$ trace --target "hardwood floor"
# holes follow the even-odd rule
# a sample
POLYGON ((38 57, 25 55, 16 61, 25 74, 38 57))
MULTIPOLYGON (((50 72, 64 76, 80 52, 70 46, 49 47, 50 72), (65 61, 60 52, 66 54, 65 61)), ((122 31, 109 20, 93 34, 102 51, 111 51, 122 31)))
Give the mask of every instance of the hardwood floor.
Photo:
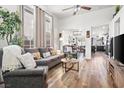
POLYGON ((103 53, 95 53, 92 58, 91 60, 84 60, 80 62, 80 68, 79 72, 74 71, 70 71, 66 73, 64 72, 64 68, 63 70, 61 64, 50 70, 48 74, 48 87, 51 88, 106 88, 113 87, 111 83, 112 82, 109 78, 107 71, 106 64, 107 60, 106 62, 106 55, 103 53))

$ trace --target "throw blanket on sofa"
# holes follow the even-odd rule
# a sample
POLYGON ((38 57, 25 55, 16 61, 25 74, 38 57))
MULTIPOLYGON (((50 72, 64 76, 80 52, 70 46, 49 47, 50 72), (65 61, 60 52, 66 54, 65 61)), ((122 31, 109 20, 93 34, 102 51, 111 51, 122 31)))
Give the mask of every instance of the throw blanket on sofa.
POLYGON ((21 63, 19 61, 17 57, 21 56, 21 47, 16 45, 9 45, 11 46, 4 47, 3 50, 3 54, 2 67, 2 71, 4 72, 9 70, 10 71, 17 69, 21 67, 21 63))

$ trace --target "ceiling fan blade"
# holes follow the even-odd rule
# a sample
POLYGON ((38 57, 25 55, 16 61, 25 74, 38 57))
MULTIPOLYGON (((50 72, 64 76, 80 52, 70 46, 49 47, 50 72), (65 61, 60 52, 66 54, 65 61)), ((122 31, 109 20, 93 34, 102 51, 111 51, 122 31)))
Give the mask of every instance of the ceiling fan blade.
POLYGON ((83 6, 81 6, 81 8, 87 10, 91 10, 91 7, 83 6))
POLYGON ((67 8, 61 10, 64 11, 74 8, 74 6, 70 7, 67 8))

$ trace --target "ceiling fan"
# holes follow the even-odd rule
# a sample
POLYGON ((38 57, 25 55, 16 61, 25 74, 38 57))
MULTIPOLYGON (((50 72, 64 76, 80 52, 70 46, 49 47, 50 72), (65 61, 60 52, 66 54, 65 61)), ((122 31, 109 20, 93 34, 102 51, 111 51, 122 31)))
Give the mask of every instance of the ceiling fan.
POLYGON ((74 11, 73 15, 76 15, 79 10, 80 12, 80 9, 91 10, 91 7, 84 6, 80 5, 74 5, 74 6, 67 8, 66 8, 61 11, 65 11, 70 9, 74 9, 74 11))

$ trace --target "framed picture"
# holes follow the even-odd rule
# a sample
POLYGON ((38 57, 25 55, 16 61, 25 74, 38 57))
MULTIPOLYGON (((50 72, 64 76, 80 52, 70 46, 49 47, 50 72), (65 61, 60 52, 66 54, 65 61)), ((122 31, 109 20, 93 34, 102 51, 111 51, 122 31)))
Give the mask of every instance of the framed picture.
POLYGON ((86 38, 90 38, 90 31, 86 31, 86 38))

